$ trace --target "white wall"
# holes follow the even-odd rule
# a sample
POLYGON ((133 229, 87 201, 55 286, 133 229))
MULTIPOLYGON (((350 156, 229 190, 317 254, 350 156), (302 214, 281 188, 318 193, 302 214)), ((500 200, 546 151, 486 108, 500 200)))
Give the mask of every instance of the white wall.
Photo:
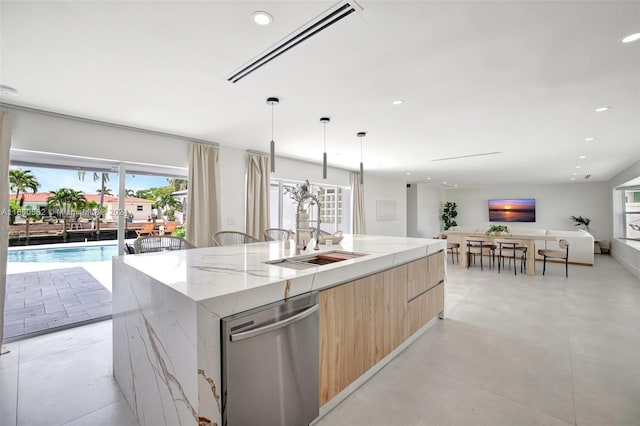
POLYGON ((571 230, 576 228, 568 217, 573 216, 585 216, 591 219, 590 229, 598 240, 611 240, 610 224, 611 220, 611 199, 609 185, 605 182, 596 182, 592 183, 581 183, 546 185, 497 185, 471 189, 446 189, 444 197, 446 201, 456 202, 458 206, 458 213, 457 222, 459 226, 469 226, 490 227, 488 216, 488 200, 504 198, 536 198, 536 222, 528 223, 519 222, 506 224, 511 227, 562 230, 571 230))
POLYGON ((366 233, 370 235, 406 236, 407 227, 406 192, 406 181, 388 179, 373 175, 365 170, 364 181, 365 217, 366 233), (385 220, 381 221, 377 219, 377 201, 386 201, 395 202, 396 212, 394 220, 385 220))
POLYGON ((442 231, 442 224, 440 218, 442 203, 444 195, 444 191, 437 185, 431 184, 417 184, 417 207, 418 211, 417 218, 417 237, 432 238, 437 235, 442 231))

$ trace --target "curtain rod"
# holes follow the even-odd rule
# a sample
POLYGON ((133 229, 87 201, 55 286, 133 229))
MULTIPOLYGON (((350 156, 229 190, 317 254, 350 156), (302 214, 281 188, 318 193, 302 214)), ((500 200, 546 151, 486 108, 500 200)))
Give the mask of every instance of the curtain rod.
POLYGON ((169 137, 183 140, 189 142, 199 143, 208 145, 219 146, 219 144, 215 142, 188 137, 175 134, 147 129, 132 126, 113 123, 109 122, 86 118, 39 109, 12 104, 4 102, 0 102, 0 107, 8 108, 13 110, 22 111, 49 116, 77 121, 92 124, 102 125, 103 126, 144 133, 153 135, 169 137))

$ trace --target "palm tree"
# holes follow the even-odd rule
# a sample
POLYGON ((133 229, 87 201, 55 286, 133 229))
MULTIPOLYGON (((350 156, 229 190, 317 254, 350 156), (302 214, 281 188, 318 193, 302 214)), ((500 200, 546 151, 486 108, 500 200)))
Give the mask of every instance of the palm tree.
MULTIPOLYGON (((93 172, 93 182, 101 181, 101 189, 97 191, 100 193, 99 208, 99 213, 96 225, 96 239, 100 239, 100 218, 102 214, 102 210, 104 202, 104 197, 106 188, 106 184, 109 180, 109 174, 104 172, 101 173, 93 172)), ((78 171, 78 176, 80 180, 84 181, 86 175, 86 171, 78 171)))
POLYGON ((68 188, 61 188, 56 191, 51 191, 51 195, 47 198, 48 208, 57 208, 62 212, 63 220, 63 238, 64 242, 67 242, 67 221, 71 210, 75 210, 84 205, 87 201, 82 192, 83 191, 78 191, 68 188))
POLYGON ((187 179, 175 178, 167 178, 167 180, 170 186, 172 186, 174 191, 179 191, 186 190, 188 187, 188 181, 187 179))
POLYGON ((104 188, 104 190, 102 189, 96 189, 97 193, 109 196, 113 196, 113 193, 111 189, 109 188, 104 188))
POLYGON ((134 197, 135 196, 135 192, 131 189, 126 189, 126 196, 134 197))
POLYGON ((38 189, 40 185, 36 177, 32 174, 30 170, 25 170, 16 169, 12 170, 9 170, 9 180, 11 191, 16 191, 15 199, 18 199, 20 192, 26 193, 26 189, 31 189, 35 193, 38 189))
POLYGON ((182 212, 182 203, 168 193, 160 193, 157 200, 154 204, 153 207, 158 209, 161 217, 165 209, 176 211, 175 210, 182 212))

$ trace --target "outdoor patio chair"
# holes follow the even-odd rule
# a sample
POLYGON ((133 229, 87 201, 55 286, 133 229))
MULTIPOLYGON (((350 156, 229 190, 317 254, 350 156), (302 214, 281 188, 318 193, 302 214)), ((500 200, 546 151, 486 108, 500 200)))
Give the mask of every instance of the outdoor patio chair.
POLYGON ((169 234, 173 233, 176 229, 178 225, 178 222, 167 222, 164 229, 165 234, 169 234))
POLYGON ((152 223, 145 223, 140 230, 136 230, 136 235, 137 233, 138 237, 146 235, 156 235, 157 233, 154 229, 154 224, 152 223))
POLYGON ((291 239, 292 231, 281 228, 269 228, 264 231, 264 235, 265 241, 285 241, 291 239))
POLYGON ((213 235, 213 240, 216 246, 221 246, 243 244, 259 242, 260 241, 250 235, 237 231, 219 231, 213 235))
POLYGON ((190 249, 196 247, 191 243, 183 238, 166 235, 153 235, 149 236, 144 236, 137 238, 134 242, 134 248, 135 254, 166 251, 190 249))

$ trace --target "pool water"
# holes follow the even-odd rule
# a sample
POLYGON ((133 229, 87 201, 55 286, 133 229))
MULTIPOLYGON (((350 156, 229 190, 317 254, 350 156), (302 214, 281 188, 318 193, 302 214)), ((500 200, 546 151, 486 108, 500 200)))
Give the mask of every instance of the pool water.
POLYGON ((118 255, 117 245, 99 245, 95 246, 73 247, 19 250, 8 251, 8 262, 36 262, 40 263, 49 262, 87 262, 106 261, 111 260, 112 256, 118 255))

